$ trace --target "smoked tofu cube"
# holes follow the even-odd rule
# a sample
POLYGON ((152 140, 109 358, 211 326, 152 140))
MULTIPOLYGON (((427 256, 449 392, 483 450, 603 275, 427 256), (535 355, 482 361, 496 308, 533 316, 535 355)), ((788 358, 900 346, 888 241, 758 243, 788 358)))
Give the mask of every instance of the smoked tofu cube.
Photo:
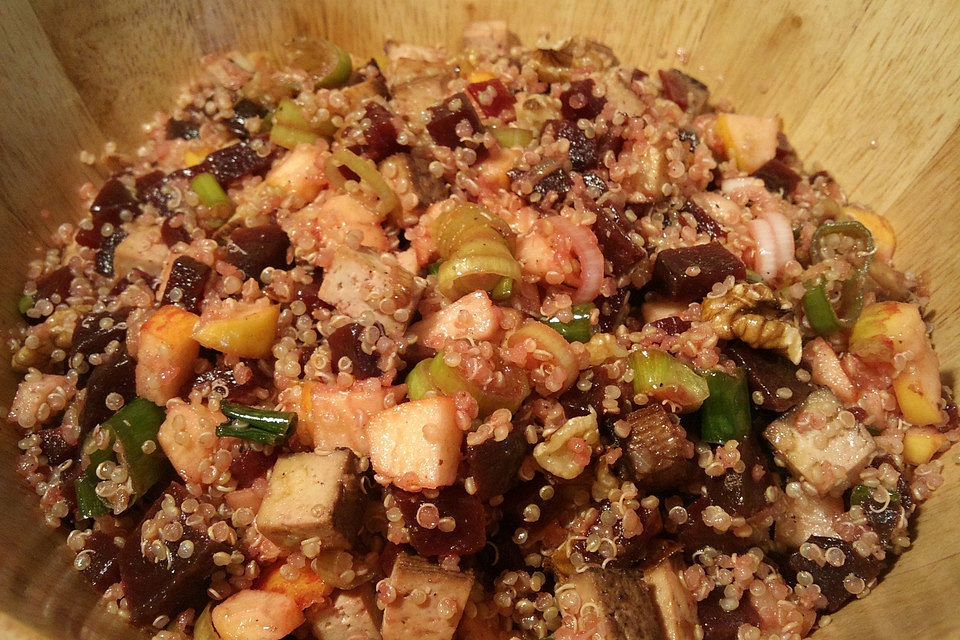
POLYGON ((442 308, 411 327, 410 332, 416 335, 420 344, 439 350, 449 341, 462 339, 491 340, 502 330, 500 324, 504 315, 502 310, 492 302, 487 293, 481 290, 465 295, 453 303, 442 308))
POLYGON ((326 271, 318 295, 321 300, 334 306, 339 312, 358 320, 365 313, 371 314, 384 328, 388 336, 397 337, 403 333, 420 297, 422 287, 417 282, 414 276, 394 262, 389 263, 373 252, 356 250, 346 247, 339 247, 335 253, 330 266, 326 271))
POLYGON ((643 581, 651 588, 653 599, 659 612, 666 640, 697 640, 696 629, 698 622, 697 603, 681 581, 679 576, 685 567, 676 553, 665 557, 651 567, 643 570, 643 581))
POLYGON ((136 227, 117 245, 114 255, 114 273, 121 279, 130 274, 134 269, 138 269, 155 278, 160 277, 166 262, 171 253, 166 243, 162 242, 160 226, 151 226, 149 227, 136 227))
POLYGON ((268 483, 268 487, 256 519, 257 528, 269 540, 284 548, 294 549, 305 540, 318 537, 322 549, 345 549, 351 546, 359 531, 363 507, 357 467, 357 458, 351 451, 342 449, 328 453, 296 453, 280 457, 274 466, 268 483))
POLYGON ((842 498, 831 496, 810 496, 801 491, 797 498, 784 498, 785 509, 777 518, 775 524, 775 536, 777 541, 793 547, 798 547, 812 536, 831 538, 839 538, 834 526, 844 510, 844 504, 842 498))
POLYGON ((373 417, 368 426, 371 465, 376 473, 388 479, 399 488, 409 491, 418 491, 424 488, 436 488, 452 484, 456 479, 460 456, 460 449, 464 433, 457 424, 455 401, 449 397, 433 397, 404 403, 383 411, 373 417))
POLYGON ((367 583, 353 590, 338 592, 329 604, 319 604, 307 609, 306 615, 314 636, 318 640, 382 640, 380 629, 382 614, 376 604, 376 597, 373 584, 367 583))
POLYGON ((621 464, 629 476, 638 486, 649 489, 659 489, 675 486, 685 478, 688 468, 687 457, 693 455, 693 444, 687 440, 684 428, 672 421, 669 414, 658 404, 644 407, 627 415, 617 425, 629 426, 629 434, 617 440, 623 452, 621 464))
POLYGON ((667 640, 651 588, 644 580, 641 572, 637 570, 603 569, 592 567, 582 572, 573 574, 565 583, 572 585, 580 600, 580 616, 590 612, 598 617, 604 640, 667 640))
POLYGON ((474 582, 474 577, 471 573, 446 570, 421 558, 400 554, 395 563, 389 579, 396 592, 396 598, 385 608, 381 633, 384 640, 451 640, 460 621, 474 582))
POLYGON ((860 472, 872 460, 876 447, 873 438, 863 425, 855 421, 843 421, 839 418, 842 406, 830 390, 822 388, 811 394, 802 404, 769 425, 763 433, 777 454, 793 473, 810 483, 821 495, 838 495, 857 482, 860 472))

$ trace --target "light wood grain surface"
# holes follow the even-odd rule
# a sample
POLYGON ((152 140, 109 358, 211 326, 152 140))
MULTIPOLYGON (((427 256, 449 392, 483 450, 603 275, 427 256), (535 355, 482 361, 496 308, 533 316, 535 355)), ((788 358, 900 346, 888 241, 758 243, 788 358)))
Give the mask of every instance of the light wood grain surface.
MULTIPOLYGON (((75 187, 98 176, 77 161, 81 149, 99 150, 108 139, 131 151, 143 121, 154 111, 169 106, 174 90, 187 79, 200 54, 219 50, 268 48, 295 34, 325 35, 357 54, 376 55, 387 37, 456 49, 463 26, 473 19, 504 18, 526 44, 544 35, 586 34, 612 45, 621 59, 647 69, 677 66, 705 81, 719 98, 730 100, 740 111, 781 116, 790 139, 808 162, 828 168, 856 199, 892 216, 900 241, 897 264, 931 274, 936 344, 950 375, 960 367, 960 258, 960 4, 954 0, 920 2, 793 2, 780 0, 740 2, 513 1, 369 0, 317 2, 182 0, 4 0, 0 9, 0 197, 0 322, 9 327, 24 264, 38 242, 62 221, 77 218, 75 187)), ((0 637, 21 640, 141 637, 93 608, 95 597, 72 571, 59 534, 42 529, 35 501, 11 473, 17 435, 5 426, 0 437, 0 501, 6 506, 0 525, 0 637)), ((823 639, 960 638, 960 533, 960 472, 953 462, 947 464, 947 484, 922 508, 916 543, 870 598, 851 604, 814 636, 823 639)), ((12 390, 9 373, 0 366, 1 404, 12 390)))

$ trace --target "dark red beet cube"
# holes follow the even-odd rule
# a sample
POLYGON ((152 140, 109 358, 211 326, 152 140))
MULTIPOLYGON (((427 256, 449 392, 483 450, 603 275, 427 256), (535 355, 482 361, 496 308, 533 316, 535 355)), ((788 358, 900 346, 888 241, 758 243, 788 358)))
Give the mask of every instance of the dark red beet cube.
POLYGON ((165 131, 167 140, 178 139, 191 140, 199 138, 200 123, 193 119, 187 118, 180 120, 170 118, 167 122, 165 131))
POLYGON ((121 351, 115 353, 105 362, 94 367, 87 381, 86 388, 86 397, 80 414, 81 440, 89 431, 112 415, 113 413, 106 405, 106 397, 111 393, 119 393, 126 403, 136 397, 135 380, 136 361, 127 352, 123 346, 121 351))
POLYGON ((71 283, 73 279, 73 275, 69 267, 64 266, 57 269, 42 277, 37 283, 37 291, 35 296, 35 300, 48 299, 55 295, 59 298, 56 302, 61 302, 68 296, 71 283))
MULTIPOLYGON (((367 328, 358 323, 350 323, 335 330, 328 338, 331 354, 332 365, 335 372, 340 372, 339 360, 344 357, 348 358, 351 362, 350 373, 357 379, 364 379, 380 375, 379 356, 375 348, 369 353, 363 349, 362 342, 367 328)), ((383 335, 383 329, 379 324, 375 324, 373 328, 379 335, 383 335)))
POLYGON ((591 78, 572 82, 570 88, 560 94, 561 105, 561 113, 564 119, 576 121, 582 118, 592 120, 601 112, 606 102, 605 98, 594 96, 595 83, 591 78))
POLYGON ((683 319, 678 316, 671 316, 654 320, 650 324, 662 330, 669 335, 678 335, 688 330, 691 326, 691 322, 683 319))
POLYGON ((681 213, 688 213, 693 217, 696 222, 697 230, 705 233, 715 240, 726 237, 727 232, 720 223, 711 216, 701 207, 695 203, 688 200, 681 209, 681 213))
POLYGON ((618 277, 626 274, 633 270, 639 263, 647 259, 647 253, 645 249, 637 245, 631 238, 631 233, 636 232, 636 225, 628 219, 623 210, 608 205, 595 207, 596 219, 593 229, 605 259, 611 263, 613 275, 618 277))
POLYGON ((204 161, 197 165, 188 169, 189 177, 207 172, 212 173, 220 184, 226 187, 245 176, 264 173, 270 166, 275 156, 275 152, 264 156, 246 142, 240 142, 218 150, 208 155, 204 161))
POLYGON ((82 572, 94 588, 100 592, 104 592, 112 585, 120 581, 119 558, 121 550, 115 541, 114 537, 99 531, 95 531, 87 538, 84 552, 89 551, 90 565, 82 572))
POLYGON ((203 298, 205 287, 211 270, 209 266, 186 255, 177 258, 173 264, 162 297, 162 304, 166 305, 170 304, 178 306, 192 313, 199 313, 200 302, 203 298))
POLYGON ((410 543, 420 555, 429 557, 443 555, 469 555, 480 551, 486 543, 485 521, 483 505, 478 497, 468 494, 459 486, 441 488, 437 498, 429 499, 420 493, 411 493, 393 488, 392 493, 403 515, 403 520, 410 533, 410 543), (420 525, 417 519, 418 513, 425 504, 432 504, 437 508, 440 518, 451 517, 455 520, 455 527, 452 531, 444 532, 439 527, 427 528, 420 525))
POLYGON ((250 133, 247 127, 247 122, 255 117, 259 118, 263 118, 268 114, 268 110, 261 105, 247 98, 243 98, 233 105, 233 116, 225 122, 227 129, 237 137, 245 139, 249 137, 250 133))
POLYGON ((251 449, 246 449, 234 456, 230 466, 231 476, 238 481, 238 488, 247 488, 258 478, 264 476, 276 461, 276 454, 267 455, 262 452, 251 449))
POLYGON ((483 114, 488 117, 505 117, 513 114, 514 98, 499 78, 485 81, 472 83, 467 86, 467 91, 473 98, 475 103, 483 114))
POLYGON ((250 278, 260 279, 261 273, 265 268, 286 269, 288 265, 287 253, 290 246, 289 238, 279 225, 271 223, 255 227, 239 228, 233 231, 225 248, 226 252, 225 260, 242 270, 250 278))
POLYGON ((72 458, 78 453, 78 445, 74 444, 69 444, 64 437, 62 429, 58 427, 41 429, 38 433, 40 438, 40 446, 42 454, 46 457, 50 466, 55 467, 72 458))
MULTIPOLYGON (((96 197, 90 209, 93 225, 91 229, 79 229, 76 237, 78 244, 95 249, 100 247, 104 237, 101 232, 102 227, 108 223, 117 229, 121 222, 121 212, 128 211, 135 216, 140 213, 140 205, 127 188, 117 178, 112 178, 105 183, 96 197)), ((112 272, 112 257, 111 259, 111 274, 112 272)))
POLYGON ((397 141, 398 132, 392 120, 393 114, 381 104, 377 102, 371 102, 366 105, 364 117, 361 121, 363 128, 365 143, 360 147, 360 152, 374 162, 377 163, 389 156, 402 151, 405 147, 397 141))
POLYGON ((754 438, 746 438, 740 442, 738 449, 746 468, 743 474, 730 470, 717 477, 706 476, 704 481, 706 496, 711 505, 720 507, 733 516, 739 516, 749 519, 755 516, 770 506, 765 497, 765 493, 768 487, 776 484, 776 477, 767 469, 759 443, 754 438), (758 471, 758 467, 762 469, 762 473, 758 471))
POLYGON ((241 383, 236 379, 233 366, 228 366, 221 361, 215 367, 197 375, 193 384, 193 388, 207 394, 214 390, 222 393, 226 390, 225 400, 248 405, 259 403, 263 399, 256 394, 256 390, 269 386, 270 379, 261 369, 258 360, 244 360, 243 362, 250 368, 251 372, 250 378, 241 383))
POLYGON ((697 114, 702 110, 709 97, 709 90, 704 84, 692 77, 676 69, 658 71, 663 89, 663 96, 676 103, 682 110, 697 114))
POLYGON ((557 169, 541 179, 534 187, 534 192, 544 196, 551 192, 556 193, 558 200, 562 200, 573 185, 568 172, 563 169, 557 169))
POLYGON ((595 533, 604 539, 612 541, 616 548, 616 554, 612 560, 605 562, 605 557, 598 551, 588 551, 586 541, 581 538, 574 541, 571 545, 571 549, 580 552, 588 562, 601 563, 614 567, 630 567, 645 558, 649 550, 649 543, 653 537, 662 531, 662 519, 658 509, 648 509, 641 507, 636 510, 643 526, 643 532, 626 539, 623 535, 622 521, 618 518, 608 525, 603 523, 603 513, 612 510, 612 504, 606 499, 600 504, 601 516, 588 530, 587 535, 595 533))
POLYGON ((744 594, 737 609, 728 612, 720 606, 720 601, 724 596, 724 587, 720 587, 713 589, 707 598, 699 602, 697 608, 698 620, 704 632, 703 640, 738 640, 738 632, 741 625, 748 624, 757 627, 761 627, 761 619, 755 607, 751 604, 749 594, 744 594))
POLYGON ((596 137, 588 138, 583 131, 575 123, 568 120, 555 120, 547 123, 546 128, 553 133, 554 138, 563 138, 569 141, 569 156, 573 171, 583 172, 596 167, 598 156, 598 142, 596 137))
POLYGON ((785 196, 790 196, 801 179, 799 174, 783 162, 774 158, 755 171, 752 176, 762 179, 768 191, 775 193, 781 193, 785 196))
POLYGON ((827 600, 826 612, 834 612, 854 596, 844 586, 845 580, 851 573, 868 584, 886 568, 886 562, 870 556, 864 558, 857 553, 851 544, 840 539, 812 536, 807 542, 817 545, 826 553, 828 549, 837 548, 844 554, 844 562, 839 567, 824 561, 822 566, 814 560, 803 557, 799 552, 793 553, 788 560, 788 566, 795 574, 805 570, 813 576, 813 582, 820 587, 821 593, 827 600))
MULTIPOLYGON (((200 608, 207 599, 206 593, 209 578, 217 568, 213 560, 214 552, 229 552, 229 546, 210 540, 204 525, 191 526, 186 524, 186 514, 181 513, 180 520, 184 533, 180 541, 167 544, 172 553, 169 560, 158 563, 146 558, 141 551, 141 526, 137 526, 128 536, 119 558, 120 570, 125 597, 128 602, 132 623, 150 625, 158 616, 165 615, 172 618, 184 609, 190 607, 200 608), (193 554, 183 559, 175 552, 181 543, 188 540, 194 544, 193 554)), ((147 512, 145 520, 154 517, 161 507, 163 495, 171 495, 178 505, 191 496, 181 484, 173 482, 166 489, 161 496, 147 512)))
POLYGON ((95 259, 95 271, 100 274, 106 276, 112 276, 114 273, 114 259, 116 248, 126 236, 126 231, 118 230, 112 234, 104 238, 97 249, 95 259))
POLYGON ((462 145, 464 140, 484 130, 468 96, 461 91, 438 105, 430 108, 430 120, 427 125, 428 132, 437 144, 451 148, 455 148, 462 145))
POLYGON ((70 354, 82 353, 87 356, 96 353, 103 353, 109 343, 115 340, 122 345, 126 336, 125 313, 119 312, 112 314, 102 312, 87 314, 77 325, 74 331, 70 354))
POLYGON ((798 380, 796 374, 798 367, 781 355, 767 349, 755 349, 739 341, 730 341, 725 348, 725 354, 745 370, 751 394, 759 393, 763 399, 760 404, 762 408, 782 413, 805 400, 814 388, 810 383, 798 380), (788 388, 793 393, 788 397, 779 397, 777 391, 782 388, 788 388))
POLYGON ((717 241, 702 245, 663 250, 657 254, 651 284, 653 290, 672 300, 687 301, 701 299, 712 290, 713 285, 732 275, 738 280, 745 278, 745 265, 717 241))
POLYGON ((484 502, 495 496, 504 494, 519 483, 518 473, 521 465, 530 448, 521 428, 513 428, 505 439, 499 442, 492 438, 476 445, 471 445, 466 448, 465 460, 468 475, 473 478, 476 488, 475 495, 484 502))

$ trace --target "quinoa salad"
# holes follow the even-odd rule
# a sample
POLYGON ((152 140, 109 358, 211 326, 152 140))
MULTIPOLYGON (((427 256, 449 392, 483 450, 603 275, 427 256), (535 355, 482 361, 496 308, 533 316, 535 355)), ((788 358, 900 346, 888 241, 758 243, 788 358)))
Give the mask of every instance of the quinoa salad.
POLYGON ((620 63, 608 46, 578 37, 521 47, 501 22, 470 24, 460 52, 389 42, 376 59, 357 58, 325 39, 295 38, 275 51, 206 56, 192 84, 145 125, 142 146, 129 153, 83 154, 107 179, 81 186, 82 220, 62 225, 30 265, 19 308, 25 323, 9 335, 13 368, 23 375, 7 418, 20 437, 18 470, 39 497, 46 526, 65 528, 75 567, 102 596, 102 607, 163 640, 747 640, 804 638, 849 601, 867 596, 911 542, 910 519, 942 481, 940 456, 958 439, 957 408, 941 380, 926 315, 923 278, 893 267, 896 235, 886 218, 849 199, 828 171, 803 166, 776 117, 740 114, 679 69, 648 72, 620 63))

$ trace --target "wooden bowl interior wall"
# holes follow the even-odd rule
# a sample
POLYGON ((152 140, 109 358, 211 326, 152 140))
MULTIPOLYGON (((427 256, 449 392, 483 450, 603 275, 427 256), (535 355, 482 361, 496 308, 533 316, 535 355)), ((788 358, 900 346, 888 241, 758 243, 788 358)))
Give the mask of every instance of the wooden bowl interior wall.
MULTIPOLYGON (((855 199, 891 216, 898 235, 898 265, 931 274, 936 344, 948 377, 960 363, 960 268, 955 244, 960 234, 960 63, 960 5, 953 3, 841 2, 837 3, 769 2, 628 3, 611 0, 548 3, 500 0, 473 3, 432 0, 359 0, 327 3, 248 0, 229 2, 106 0, 97 1, 7 0, 0 16, 0 262, 6 275, 0 284, 3 327, 16 323, 15 302, 26 262, 60 222, 78 217, 76 187, 87 180, 100 184, 105 177, 78 163, 81 149, 100 150, 108 139, 132 151, 142 123, 157 109, 170 108, 172 91, 184 82, 202 54, 219 50, 269 48, 297 33, 330 37, 351 52, 367 56, 379 53, 385 38, 456 47, 464 24, 473 19, 505 18, 524 43, 533 44, 541 33, 590 35, 612 46, 621 59, 648 70, 676 66, 707 82, 715 96, 730 100, 741 112, 782 116, 787 135, 808 164, 826 166, 855 199)), ((0 525, 0 636, 13 639, 134 638, 142 636, 94 608, 96 597, 70 565, 62 534, 43 527, 36 503, 14 472, 17 432, 11 425, 0 431, 0 502, 6 506, 0 525)), ((960 518, 960 476, 953 451, 945 457, 947 483, 923 508, 916 527, 917 541, 867 600, 852 603, 816 634, 816 638, 960 637, 960 554, 955 524, 960 518)), ((6 367, 1 367, 3 402, 9 402, 15 382, 6 367)))

